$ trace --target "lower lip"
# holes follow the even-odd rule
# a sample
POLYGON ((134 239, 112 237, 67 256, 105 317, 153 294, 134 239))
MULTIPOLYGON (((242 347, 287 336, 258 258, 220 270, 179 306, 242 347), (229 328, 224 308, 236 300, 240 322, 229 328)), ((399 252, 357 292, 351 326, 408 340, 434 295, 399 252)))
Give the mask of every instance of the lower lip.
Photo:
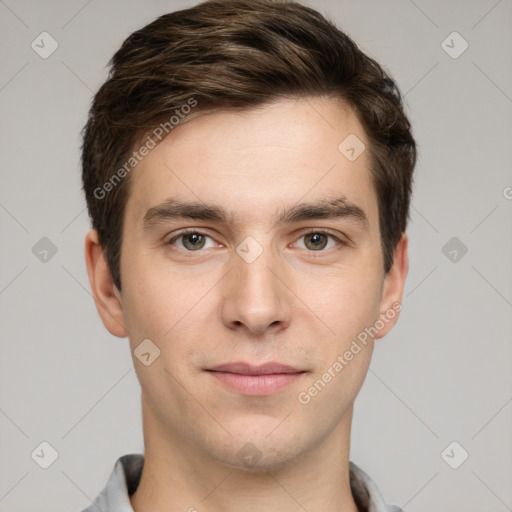
POLYGON ((211 371, 210 373, 217 379, 230 388, 240 392, 243 394, 253 396, 265 396, 270 395, 292 384, 301 378, 304 372, 298 373, 269 374, 267 375, 250 375, 211 371))

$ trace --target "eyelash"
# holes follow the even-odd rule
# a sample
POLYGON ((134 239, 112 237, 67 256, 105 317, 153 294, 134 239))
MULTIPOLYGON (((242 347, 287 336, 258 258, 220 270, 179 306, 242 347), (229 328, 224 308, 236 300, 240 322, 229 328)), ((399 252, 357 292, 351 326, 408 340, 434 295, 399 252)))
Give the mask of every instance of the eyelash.
MULTIPOLYGON (((326 235, 330 237, 336 241, 340 246, 347 246, 351 245, 348 242, 341 239, 331 231, 312 228, 306 232, 302 234, 299 238, 300 239, 312 234, 319 234, 326 235)), ((197 229, 192 228, 188 228, 183 230, 179 232, 166 242, 166 245, 172 246, 175 241, 189 234, 196 234, 214 239, 210 235, 197 229)), ((176 249, 178 250, 193 254, 194 253, 200 253, 205 250, 199 249, 196 251, 185 250, 181 249, 176 249)), ((312 254, 317 253, 324 253, 330 251, 323 249, 317 251, 305 249, 312 254)))

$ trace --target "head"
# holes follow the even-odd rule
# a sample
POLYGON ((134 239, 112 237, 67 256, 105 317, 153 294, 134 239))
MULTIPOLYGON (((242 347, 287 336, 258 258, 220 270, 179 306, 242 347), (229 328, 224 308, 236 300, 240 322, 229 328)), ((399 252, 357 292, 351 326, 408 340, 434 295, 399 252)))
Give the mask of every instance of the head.
POLYGON ((397 320, 407 268, 407 225, 416 148, 397 86, 379 64, 362 52, 353 41, 316 11, 295 2, 264 0, 214 0, 163 16, 128 37, 112 59, 109 77, 95 96, 84 131, 82 160, 84 189, 93 229, 87 236, 86 255, 91 286, 104 324, 113 335, 130 338, 145 409, 155 429, 230 465, 242 464, 238 451, 248 441, 262 451, 261 467, 274 468, 312 448, 346 420, 368 369, 374 340, 385 335, 397 320), (292 383, 273 393, 248 396, 219 381, 212 369, 232 361, 258 365, 276 361, 302 371, 292 383), (158 355, 148 366, 136 357, 139 345, 158 355), (293 423, 268 434, 293 406, 293 423), (210 404, 207 412, 197 404, 210 404))

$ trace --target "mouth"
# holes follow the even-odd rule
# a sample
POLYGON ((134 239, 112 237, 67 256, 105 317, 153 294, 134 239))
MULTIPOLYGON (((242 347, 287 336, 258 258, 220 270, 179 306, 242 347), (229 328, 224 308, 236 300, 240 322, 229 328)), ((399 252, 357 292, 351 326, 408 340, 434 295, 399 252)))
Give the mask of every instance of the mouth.
POLYGON ((206 370, 218 381, 226 387, 245 395, 254 396, 269 396, 287 387, 301 379, 307 371, 298 369, 284 364, 273 362, 260 365, 253 365, 242 362, 235 362, 220 365, 206 370))

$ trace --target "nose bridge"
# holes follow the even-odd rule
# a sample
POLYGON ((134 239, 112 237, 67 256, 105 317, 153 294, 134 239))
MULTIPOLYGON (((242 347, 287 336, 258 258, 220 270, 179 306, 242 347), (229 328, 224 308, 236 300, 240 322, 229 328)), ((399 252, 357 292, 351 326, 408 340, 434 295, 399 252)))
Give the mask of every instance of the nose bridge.
POLYGON ((258 240, 251 236, 247 236, 236 248, 236 254, 233 254, 234 268, 230 275, 230 280, 224 306, 224 321, 232 326, 243 324, 253 332, 262 332, 270 326, 279 323, 283 325, 289 323, 289 306, 286 288, 281 281, 282 267, 279 256, 273 249, 271 237, 262 237, 258 240))
POLYGON ((260 237, 258 242, 253 236, 248 236, 236 247, 237 258, 235 258, 236 264, 236 269, 235 274, 239 284, 236 288, 255 300, 262 299, 276 299, 280 291, 274 268, 279 266, 278 258, 274 253, 270 237, 260 237))

